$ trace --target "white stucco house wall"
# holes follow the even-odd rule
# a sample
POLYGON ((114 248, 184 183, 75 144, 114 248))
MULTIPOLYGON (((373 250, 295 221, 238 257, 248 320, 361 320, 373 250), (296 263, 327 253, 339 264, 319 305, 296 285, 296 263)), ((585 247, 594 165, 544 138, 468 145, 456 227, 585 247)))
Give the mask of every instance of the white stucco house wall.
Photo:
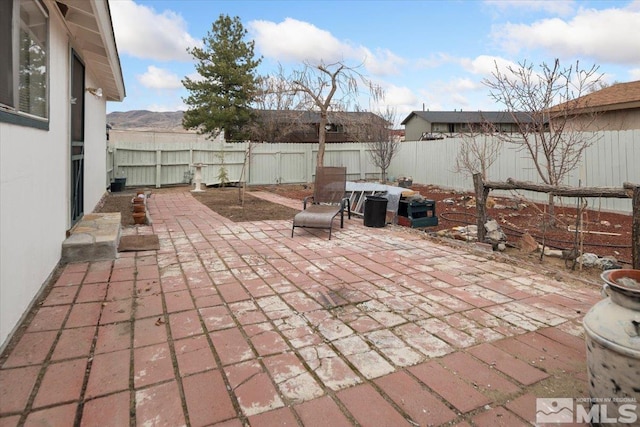
POLYGON ((106 191, 106 101, 123 101, 125 88, 113 30, 108 2, 103 0, 2 0, 0 7, 0 350, 5 345, 57 267, 66 233, 84 214, 92 211, 106 191))

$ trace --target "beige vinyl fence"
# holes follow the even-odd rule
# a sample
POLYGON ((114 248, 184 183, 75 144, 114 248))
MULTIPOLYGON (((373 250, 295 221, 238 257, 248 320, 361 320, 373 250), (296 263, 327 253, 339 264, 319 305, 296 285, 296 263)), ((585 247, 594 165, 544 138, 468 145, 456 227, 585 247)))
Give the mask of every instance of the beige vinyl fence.
MULTIPOLYGON (((107 154, 108 183, 115 175, 127 176, 127 186, 163 186, 190 182, 195 163, 203 163, 203 182, 210 185, 220 183, 220 173, 223 167, 230 182, 244 181, 252 185, 307 183, 313 181, 318 144, 296 144, 282 143, 268 144, 226 143, 220 140, 210 141, 199 135, 186 133, 141 132, 112 131, 107 154)), ((587 149, 582 163, 566 180, 565 185, 621 187, 623 182, 640 183, 640 130, 626 131, 610 131, 598 133, 596 143, 587 149)), ((402 142, 398 153, 392 162, 388 172, 390 178, 402 176, 411 177, 415 183, 428 184, 464 191, 473 191, 472 176, 455 171, 455 161, 463 140, 459 138, 448 138, 443 140, 402 142)), ((378 180, 381 173, 371 160, 367 143, 347 143, 343 144, 327 144, 325 166, 346 166, 349 180, 378 180)), ((531 160, 513 146, 505 145, 498 159, 489 170, 487 178, 492 181, 503 181, 509 178, 539 182, 531 160)), ((589 208, 631 213, 631 201, 623 199, 589 199, 589 208)), ((523 196, 535 200, 544 200, 545 195, 523 192, 523 196)), ((560 202, 573 206, 577 201, 568 199, 560 202)))
MULTIPOLYGON (((267 144, 227 143, 220 141, 210 141, 197 134, 112 131, 108 146, 107 161, 108 183, 116 176, 127 177, 127 186, 163 186, 190 182, 196 162, 205 165, 202 170, 203 183, 214 185, 220 183, 221 169, 225 170, 228 182, 246 182, 251 185, 306 183, 313 181, 318 144, 299 144, 283 143, 267 144)), ((347 166, 349 180, 377 179, 380 173, 370 160, 367 144, 350 143, 346 144, 328 144, 325 156, 325 166, 347 166)))
MULTIPOLYGON (((564 184, 570 186, 609 187, 621 187, 624 182, 640 183, 640 129, 627 131, 608 131, 595 133, 595 143, 585 151, 581 164, 569 174, 564 184)), ((414 182, 434 185, 458 190, 473 191, 473 181, 471 175, 455 172, 456 157, 463 141, 460 137, 441 140, 404 142, 398 154, 391 163, 390 174, 411 176, 414 182)), ((489 168, 487 179, 491 181, 505 181, 509 178, 540 183, 532 161, 523 151, 518 151, 514 145, 505 144, 496 162, 489 168)), ((589 208, 631 213, 631 199, 599 199, 591 198, 587 200, 589 208)), ((533 200, 547 200, 545 194, 522 191, 522 195, 533 200)), ((565 198, 559 201, 565 205, 576 206, 576 199, 565 198)), ((498 194, 511 195, 506 192, 494 192, 498 194)))

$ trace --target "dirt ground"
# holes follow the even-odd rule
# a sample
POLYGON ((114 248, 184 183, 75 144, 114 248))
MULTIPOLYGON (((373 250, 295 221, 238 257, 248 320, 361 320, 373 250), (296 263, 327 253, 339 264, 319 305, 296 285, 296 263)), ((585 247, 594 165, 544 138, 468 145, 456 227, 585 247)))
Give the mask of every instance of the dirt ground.
MULTIPOLYGON (((265 220, 284 220, 291 219, 298 211, 285 206, 272 203, 252 196, 250 191, 256 191, 257 188, 242 193, 240 188, 235 187, 213 188, 209 187, 203 193, 191 193, 195 198, 215 212, 235 222, 245 222, 265 220), (240 197, 244 193, 244 198, 240 197)), ((127 188, 124 192, 109 193, 95 212, 120 212, 122 217, 122 225, 126 227, 134 226, 132 214, 132 199, 139 190, 151 194, 150 198, 155 194, 169 192, 182 192, 189 191, 190 187, 184 186, 174 186, 159 189, 153 188, 127 188)))
MULTIPOLYGON (((632 237, 632 216, 588 209, 584 211, 579 228, 583 233, 575 233, 578 213, 575 206, 556 205, 555 210, 556 227, 545 227, 543 220, 548 210, 546 205, 516 198, 490 196, 487 212, 489 217, 497 220, 511 243, 517 243, 524 232, 529 233, 540 243, 545 243, 548 247, 556 249, 572 249, 577 244, 585 252, 595 253, 601 257, 614 257, 619 263, 630 264, 632 257, 631 245, 632 237)), ((475 222, 475 207, 473 194, 450 191, 431 186, 413 186, 412 189, 429 199, 436 200, 436 208, 439 218, 439 225, 434 230, 444 229, 475 222)))
POLYGON ((194 197, 209 208, 221 215, 235 222, 247 222, 265 220, 291 220, 299 211, 288 207, 272 203, 266 201, 252 196, 250 191, 243 191, 239 188, 229 188, 208 188, 206 192, 200 193, 193 193, 194 197))
MULTIPOLYGON (((598 282, 601 271, 597 268, 575 267, 574 271, 564 260, 545 256, 541 259, 540 252, 526 254, 518 249, 520 238, 524 232, 531 234, 537 241, 555 249, 573 249, 576 241, 576 234, 573 230, 577 222, 575 207, 556 206, 557 227, 550 229, 542 225, 546 206, 523 200, 495 197, 490 204, 487 215, 497 220, 508 238, 506 255, 524 260, 529 264, 538 264, 593 281, 598 282)), ((311 185, 271 185, 249 187, 242 198, 240 189, 236 187, 218 188, 208 187, 204 193, 191 193, 201 202, 211 209, 235 222, 266 220, 291 220, 297 211, 288 207, 276 204, 251 196, 252 191, 268 191, 300 201, 313 192, 311 185)), ((586 232, 578 235, 582 240, 583 252, 591 252, 603 257, 614 257, 623 268, 630 268, 631 258, 631 216, 590 210, 583 215, 583 228, 586 232)), ((411 230, 417 232, 432 233, 476 223, 472 194, 451 191, 432 186, 415 185, 410 188, 429 200, 436 200, 436 211, 439 221, 438 226, 411 230)), ((137 189, 128 188, 125 192, 108 194, 98 212, 121 212, 123 226, 133 226, 131 200, 137 189)), ((144 188, 152 194, 161 192, 188 191, 188 186, 157 188, 144 188)))

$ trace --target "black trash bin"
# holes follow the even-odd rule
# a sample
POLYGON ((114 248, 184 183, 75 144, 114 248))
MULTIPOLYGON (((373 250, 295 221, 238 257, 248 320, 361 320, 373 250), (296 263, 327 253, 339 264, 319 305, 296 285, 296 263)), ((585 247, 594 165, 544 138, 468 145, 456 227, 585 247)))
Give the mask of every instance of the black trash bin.
POLYGON ((386 213, 388 200, 386 198, 378 196, 366 196, 364 208, 364 225, 368 227, 373 227, 380 228, 386 226, 386 213))
POLYGON ((119 192, 124 191, 126 183, 126 177, 118 177, 120 178, 116 178, 111 182, 110 187, 110 191, 113 192, 119 192))

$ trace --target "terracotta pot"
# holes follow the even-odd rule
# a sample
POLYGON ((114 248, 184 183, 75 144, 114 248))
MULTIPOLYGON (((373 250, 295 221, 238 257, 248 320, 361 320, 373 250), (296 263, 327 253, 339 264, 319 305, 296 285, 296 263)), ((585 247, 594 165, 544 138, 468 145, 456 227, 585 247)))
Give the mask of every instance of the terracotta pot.
POLYGON ((146 222, 146 213, 144 212, 134 212, 133 215, 134 223, 137 224, 145 224, 146 222))
POLYGON ((133 205, 133 212, 136 213, 140 213, 140 212, 144 213, 146 209, 144 204, 137 203, 133 205))

